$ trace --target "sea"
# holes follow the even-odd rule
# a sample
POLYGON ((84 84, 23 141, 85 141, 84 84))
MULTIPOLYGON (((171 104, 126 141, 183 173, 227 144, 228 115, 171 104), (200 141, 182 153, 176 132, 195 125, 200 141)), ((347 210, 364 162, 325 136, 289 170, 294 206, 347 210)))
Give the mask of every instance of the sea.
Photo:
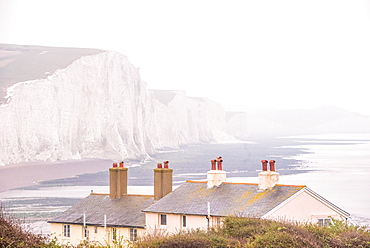
MULTIPOLYGON (((355 224, 369 226, 370 222, 370 134, 324 134, 320 135, 306 135, 282 137, 255 137, 248 141, 233 143, 202 144, 183 147, 175 150, 171 149, 162 150, 145 161, 125 161, 125 166, 129 168, 128 194, 153 194, 153 170, 159 162, 169 161, 169 167, 173 169, 173 187, 177 187, 187 180, 205 180, 207 172, 211 165, 210 160, 222 155, 223 161, 223 168, 227 173, 227 181, 258 183, 258 174, 261 170, 261 160, 275 160, 277 172, 280 172, 280 184, 305 185, 342 209, 351 214, 350 221, 355 224)), ((23 221, 24 225, 36 233, 48 234, 49 230, 47 221, 64 211, 92 192, 97 193, 109 193, 109 174, 106 167, 100 171, 92 173, 87 171, 71 177, 36 182, 29 186, 7 190, 0 193, 0 199, 3 210, 23 221)), ((116 161, 106 161, 111 163, 116 161)))

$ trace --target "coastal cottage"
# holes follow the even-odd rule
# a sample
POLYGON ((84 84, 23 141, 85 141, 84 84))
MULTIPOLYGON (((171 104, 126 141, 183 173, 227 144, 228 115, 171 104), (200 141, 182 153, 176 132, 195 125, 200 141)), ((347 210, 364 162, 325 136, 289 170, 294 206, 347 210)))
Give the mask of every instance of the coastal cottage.
MULTIPOLYGON (((113 167, 109 169, 110 185, 110 194, 100 194, 92 193, 87 197, 57 217, 48 222, 51 224, 51 234, 61 244, 70 244, 75 245, 85 240, 95 243, 103 245, 111 244, 115 242, 121 242, 127 240, 134 241, 145 232, 145 215, 142 210, 152 204, 155 199, 160 199, 165 194, 169 193, 172 189, 172 170, 167 168, 159 169, 155 169, 155 195, 141 195, 127 194, 128 168, 124 168, 124 162, 113 163, 113 167), (162 175, 167 175, 171 170, 171 176, 162 181, 162 175), (167 186, 167 191, 162 190, 167 186), (160 183, 166 183, 164 186, 160 183)), ((168 163, 165 163, 165 167, 168 167, 168 163)))
POLYGON ((280 175, 275 170, 275 160, 270 161, 270 170, 267 170, 268 160, 262 160, 262 172, 259 173, 259 184, 247 183, 236 183, 226 182, 226 172, 222 170, 222 159, 218 158, 217 160, 211 160, 211 169, 207 174, 207 181, 188 181, 163 198, 155 202, 143 210, 146 214, 146 227, 148 232, 158 229, 162 229, 172 233, 185 229, 218 227, 222 222, 222 218, 229 215, 251 217, 284 221, 317 223, 320 225, 326 225, 332 218, 342 220, 346 220, 349 216, 349 214, 325 199, 304 185, 287 185, 277 184, 280 175))
POLYGON ((275 169, 275 161, 262 160, 262 170, 258 175, 260 183, 234 183, 226 181, 226 173, 223 169, 223 158, 219 157, 211 162, 211 170, 207 172, 207 181, 187 181, 172 191, 172 169, 168 168, 168 161, 158 165, 154 172, 154 196, 127 194, 127 169, 121 161, 119 168, 115 163, 110 170, 110 194, 92 194, 61 215, 50 221, 52 231, 59 242, 75 244, 83 240, 88 240, 106 244, 121 239, 134 241, 138 236, 160 230, 170 233, 197 228, 205 229, 220 226, 224 217, 230 215, 270 219, 280 221, 307 222, 325 225, 332 219, 347 220, 349 214, 325 199, 304 185, 286 185, 278 184, 279 176, 275 169))

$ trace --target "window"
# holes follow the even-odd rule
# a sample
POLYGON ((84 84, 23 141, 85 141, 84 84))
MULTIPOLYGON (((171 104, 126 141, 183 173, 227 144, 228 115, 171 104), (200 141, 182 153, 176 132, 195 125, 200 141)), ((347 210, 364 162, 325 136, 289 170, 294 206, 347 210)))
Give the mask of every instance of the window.
POLYGON ((217 227, 220 227, 221 225, 221 218, 219 217, 215 217, 214 221, 214 225, 217 227))
POLYGON ((64 225, 63 226, 63 236, 66 237, 70 237, 70 225, 68 224, 64 225))
POLYGON ((187 219, 185 215, 183 216, 182 217, 182 227, 186 227, 187 223, 186 224, 187 219))
POLYGON ((89 237, 89 231, 86 225, 84 228, 84 236, 87 240, 89 237))
POLYGON ((163 214, 161 214, 160 217, 160 225, 167 225, 167 215, 163 214))
POLYGON ((96 225, 94 228, 94 233, 98 233, 98 227, 96 225))
POLYGON ((331 222, 331 219, 327 218, 320 218, 322 219, 317 219, 317 224, 321 227, 326 226, 326 227, 330 226, 331 222))
POLYGON ((117 229, 116 228, 112 228, 112 238, 113 240, 117 240, 117 229))
POLYGON ((130 241, 136 241, 137 239, 137 229, 135 229, 131 228, 130 231, 130 241))

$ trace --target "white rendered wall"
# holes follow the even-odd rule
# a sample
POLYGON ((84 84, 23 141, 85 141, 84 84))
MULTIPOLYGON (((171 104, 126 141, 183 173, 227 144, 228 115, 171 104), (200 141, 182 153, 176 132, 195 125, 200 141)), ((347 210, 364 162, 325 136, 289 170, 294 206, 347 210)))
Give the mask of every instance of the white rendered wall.
MULTIPOLYGON (((81 243, 81 242, 85 240, 84 236, 83 225, 70 225, 70 237, 63 237, 63 224, 51 223, 51 239, 56 238, 59 244, 65 244, 77 245, 81 243)), ((112 245, 113 241, 113 228, 109 227, 105 228, 100 226, 97 227, 97 231, 95 234, 95 226, 87 226, 89 233, 89 241, 99 245, 112 245)), ((116 227, 116 240, 124 243, 129 241, 130 237, 130 228, 126 228, 116 227)), ((145 234, 145 229, 141 228, 136 228, 137 232, 137 238, 145 234)))
POLYGON ((306 192, 302 192, 269 216, 266 216, 266 218, 276 220, 282 220, 303 222, 307 222, 316 223, 317 219, 326 218, 332 218, 337 219, 344 220, 340 215, 340 214, 318 200, 306 192))
MULTIPOLYGON (((191 215, 186 215, 186 227, 182 226, 182 215, 176 214, 167 214, 167 226, 160 226, 160 214, 156 213, 146 213, 147 232, 152 233, 156 232, 160 229, 160 232, 175 233, 179 232, 181 230, 186 230, 197 229, 199 228, 204 230, 208 228, 208 221, 205 216, 191 215)), ((215 217, 211 218, 209 226, 211 227, 216 225, 215 217)))

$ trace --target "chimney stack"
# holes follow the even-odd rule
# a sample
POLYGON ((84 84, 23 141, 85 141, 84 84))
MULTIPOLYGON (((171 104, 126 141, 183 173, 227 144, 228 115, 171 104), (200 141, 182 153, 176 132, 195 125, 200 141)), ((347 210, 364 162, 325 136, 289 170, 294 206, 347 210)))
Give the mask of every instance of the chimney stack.
POLYGON ((260 190, 264 190, 271 189, 278 183, 279 179, 279 172, 278 174, 275 170, 275 160, 270 160, 269 162, 270 166, 270 170, 268 172, 267 167, 268 160, 267 162, 267 160, 263 160, 261 161, 262 165, 262 172, 261 172, 258 174, 259 178, 259 183, 258 187, 260 190))
POLYGON ((226 172, 222 170, 222 161, 223 163, 222 157, 218 157, 217 159, 212 159, 211 162, 211 170, 207 172, 207 188, 211 188, 215 186, 219 186, 221 183, 226 181, 226 172), (216 161, 217 163, 217 170, 216 167, 216 161))
POLYGON ((173 170, 168 168, 169 161, 164 161, 163 164, 164 164, 164 168, 162 168, 162 163, 158 163, 156 169, 154 169, 154 200, 158 200, 160 199, 169 193, 172 192, 172 174, 173 170))
POLYGON ((113 199, 118 198, 126 194, 127 194, 128 175, 127 177, 128 168, 124 168, 124 163, 122 160, 119 164, 118 168, 117 163, 113 163, 113 167, 109 169, 110 175, 110 198, 113 199))

